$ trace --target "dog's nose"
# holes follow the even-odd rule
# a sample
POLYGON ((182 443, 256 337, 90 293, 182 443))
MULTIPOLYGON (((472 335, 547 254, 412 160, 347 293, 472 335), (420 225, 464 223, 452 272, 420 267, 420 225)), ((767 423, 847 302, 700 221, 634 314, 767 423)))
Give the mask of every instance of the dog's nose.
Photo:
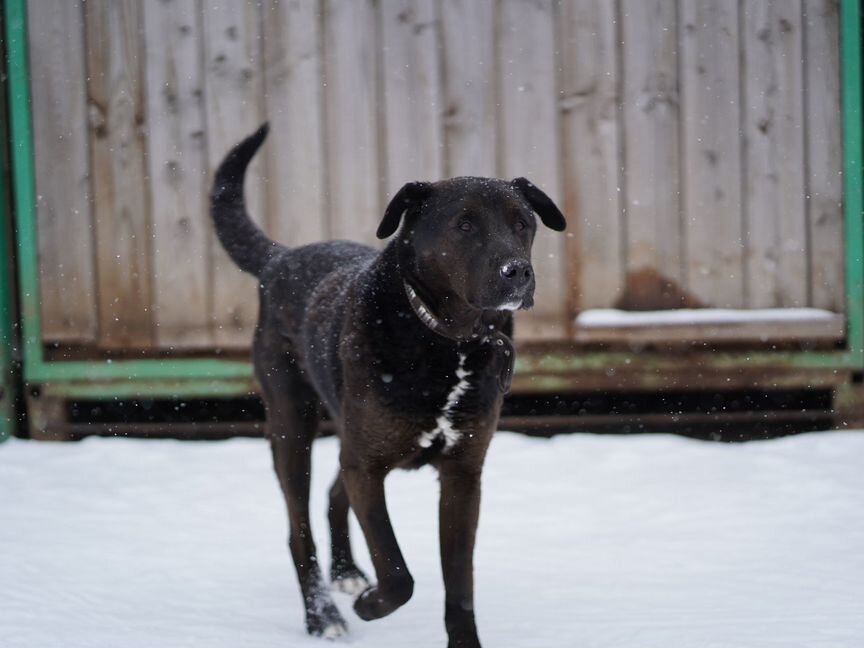
POLYGON ((499 271, 501 276, 509 282, 518 287, 524 286, 531 280, 533 272, 529 261, 521 259, 516 259, 507 262, 500 267, 499 271))

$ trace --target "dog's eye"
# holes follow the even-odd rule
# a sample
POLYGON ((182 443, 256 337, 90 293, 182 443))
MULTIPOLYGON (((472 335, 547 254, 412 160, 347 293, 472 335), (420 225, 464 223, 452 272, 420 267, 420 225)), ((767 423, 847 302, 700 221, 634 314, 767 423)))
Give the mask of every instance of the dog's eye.
POLYGON ((470 222, 466 221, 462 221, 459 225, 460 230, 465 232, 469 232, 473 230, 473 226, 470 222))
POLYGON ((515 224, 515 227, 514 225, 516 231, 521 231, 523 230, 527 227, 526 223, 522 220, 518 220, 515 224))

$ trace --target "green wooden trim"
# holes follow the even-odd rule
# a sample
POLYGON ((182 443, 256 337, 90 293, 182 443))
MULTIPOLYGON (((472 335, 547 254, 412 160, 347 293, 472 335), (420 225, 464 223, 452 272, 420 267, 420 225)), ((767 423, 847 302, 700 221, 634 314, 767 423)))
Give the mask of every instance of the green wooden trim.
POLYGON ((862 144, 862 74, 862 60, 861 41, 862 35, 861 12, 861 0, 841 0, 842 115, 843 121, 844 164, 844 211, 846 251, 847 339, 848 350, 857 357, 859 366, 864 367, 864 226, 864 200, 862 196, 864 180, 864 148, 862 144))
MULTIPOLYGON (((16 423, 17 382, 14 373, 14 336, 13 263, 11 255, 11 243, 12 221, 9 206, 10 194, 7 187, 9 168, 5 140, 0 149, 0 441, 8 439, 14 431, 16 423)), ((5 97, 0 102, 0 133, 5 138, 7 131, 7 121, 5 97)))
MULTIPOLYGON (((725 368, 757 369, 774 367, 860 369, 860 358, 850 351, 791 352, 774 351, 743 352, 660 353, 554 351, 538 353, 529 350, 518 354, 516 364, 516 373, 535 372, 548 373, 573 372, 585 370, 619 368, 650 371, 698 367, 706 369, 725 368)), ((85 380, 96 381, 124 380, 137 381, 181 379, 187 380, 249 379, 253 376, 250 362, 201 358, 170 360, 75 361, 42 363, 27 379, 33 383, 85 380)))
POLYGON ((156 380, 125 380, 94 382, 90 381, 56 381, 47 383, 41 386, 41 397, 77 398, 87 400, 161 398, 215 398, 244 397, 257 393, 257 387, 252 379, 221 379, 192 379, 186 380, 178 379, 156 380))
POLYGON ((515 370, 517 374, 522 373, 552 374, 596 370, 637 372, 641 371, 648 372, 684 370, 700 370, 707 371, 724 369, 759 370, 776 368, 803 369, 843 369, 854 370, 860 367, 858 357, 850 352, 797 352, 793 351, 733 352, 675 352, 661 353, 599 352, 583 353, 578 351, 545 353, 528 350, 517 353, 515 370))
POLYGON ((18 275, 21 315, 23 351, 23 371, 26 380, 32 374, 32 368, 43 362, 43 350, 41 340, 41 324, 38 249, 36 226, 35 185, 33 167, 32 131, 29 79, 29 65, 27 41, 26 0, 6 0, 4 4, 7 53, 7 71, 10 119, 14 200, 13 206, 16 225, 18 275))
POLYGON ((214 359, 210 358, 193 358, 188 359, 160 360, 156 359, 134 360, 64 361, 34 363, 30 365, 27 380, 32 383, 73 380, 165 380, 174 378, 179 379, 247 379, 252 377, 251 363, 247 361, 214 359))

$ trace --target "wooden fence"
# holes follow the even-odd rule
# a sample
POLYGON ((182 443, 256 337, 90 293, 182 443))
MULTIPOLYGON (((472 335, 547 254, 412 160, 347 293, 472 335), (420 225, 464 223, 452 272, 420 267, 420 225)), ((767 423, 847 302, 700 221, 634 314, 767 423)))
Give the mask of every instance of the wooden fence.
POLYGON ((570 339, 577 310, 597 307, 664 308, 691 305, 740 308, 814 306, 840 312, 844 309, 838 0, 213 0, 31 0, 29 15, 44 340, 103 349, 174 349, 248 346, 257 308, 256 282, 231 265, 214 238, 206 207, 212 170, 233 143, 269 119, 273 134, 246 181, 251 213, 274 238, 291 245, 331 238, 371 241, 385 202, 405 181, 463 175, 528 176, 560 202, 571 222, 566 236, 541 231, 534 251, 539 284, 536 310, 520 315, 522 339, 570 339))

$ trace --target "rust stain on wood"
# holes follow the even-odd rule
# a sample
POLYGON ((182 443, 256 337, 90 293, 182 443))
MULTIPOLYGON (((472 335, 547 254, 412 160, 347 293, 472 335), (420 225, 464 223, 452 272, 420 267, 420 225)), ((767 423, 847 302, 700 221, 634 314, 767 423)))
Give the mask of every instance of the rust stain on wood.
POLYGON ((646 267, 631 271, 627 273, 624 290, 614 305, 617 309, 642 311, 653 310, 663 310, 683 308, 704 308, 706 305, 672 279, 663 275, 655 269, 646 267))

